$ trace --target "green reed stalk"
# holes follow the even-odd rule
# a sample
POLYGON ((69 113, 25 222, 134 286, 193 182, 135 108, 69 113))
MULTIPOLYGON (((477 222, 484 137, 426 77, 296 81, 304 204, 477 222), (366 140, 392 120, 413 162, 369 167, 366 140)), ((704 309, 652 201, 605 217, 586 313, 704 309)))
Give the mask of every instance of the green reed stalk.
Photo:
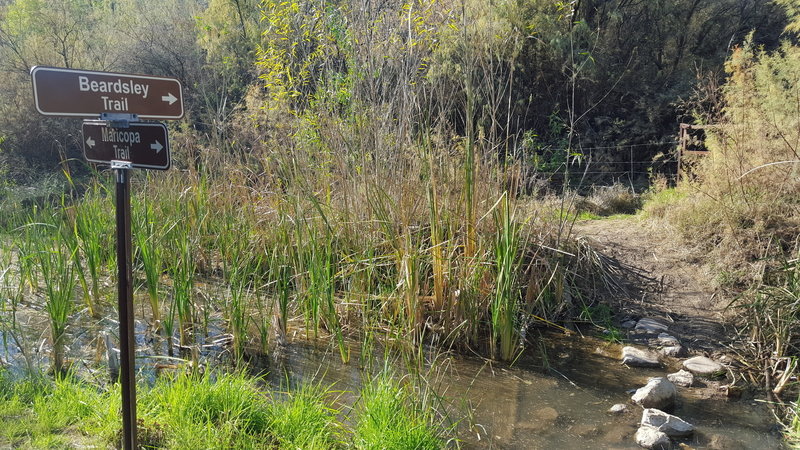
POLYGON ((2 314, 0 321, 3 331, 3 345, 4 349, 8 350, 8 335, 14 332, 16 321, 16 316, 15 299, 17 290, 14 286, 13 261, 13 257, 14 253, 4 240, 0 242, 0 311, 2 314), (6 320, 6 313, 10 307, 11 315, 10 326, 6 320))
POLYGON ((41 223, 37 223, 31 215, 28 225, 20 227, 20 233, 15 240, 18 251, 18 261, 20 276, 20 288, 24 291, 26 284, 30 292, 38 289, 38 275, 36 272, 36 255, 38 251, 38 244, 41 239, 45 239, 40 234, 41 223))
POLYGON ((249 313, 247 300, 253 292, 256 280, 262 264, 263 259, 258 256, 252 256, 257 262, 251 263, 244 253, 231 270, 229 281, 230 292, 228 306, 228 319, 233 337, 234 356, 237 362, 241 361, 244 353, 244 349, 247 338, 247 327, 249 320, 249 313))
POLYGON ((228 313, 230 326, 233 337, 233 344, 234 356, 237 363, 241 361, 243 356, 244 343, 246 339, 246 327, 247 323, 246 312, 247 281, 239 270, 235 269, 231 274, 230 287, 230 292, 228 306, 228 313))
POLYGON ((138 229, 134 236, 138 259, 141 263, 145 276, 146 287, 151 308, 154 329, 158 330, 161 319, 161 307, 159 299, 159 292, 160 282, 163 266, 163 253, 161 241, 159 237, 164 235, 167 227, 157 227, 153 209, 151 203, 144 203, 143 211, 136 223, 138 229))
POLYGON ((268 301, 269 295, 262 289, 256 289, 255 292, 256 304, 258 319, 252 318, 259 335, 259 349, 261 353, 265 355, 269 353, 269 334, 272 327, 273 308, 274 302, 268 301))
POLYGON ((45 290, 45 307, 50 319, 51 336, 53 348, 53 367, 55 372, 60 374, 63 370, 64 354, 64 340, 69 317, 72 311, 74 290, 76 283, 75 272, 74 255, 60 247, 53 248, 51 244, 44 239, 38 243, 42 246, 36 255, 36 260, 43 279, 45 290))
POLYGON ((312 285, 314 278, 311 267, 314 263, 315 243, 311 235, 307 236, 306 230, 307 224, 303 221, 297 220, 297 224, 295 228, 296 238, 296 244, 294 247, 294 253, 295 267, 298 274, 298 296, 305 323, 307 335, 310 328, 313 332, 314 339, 318 338, 319 319, 319 298, 316 294, 315 290, 316 286, 312 285))
POLYGON ((289 306, 292 283, 292 273, 291 268, 288 262, 290 258, 289 250, 286 246, 282 247, 282 254, 278 253, 278 245, 273 250, 272 266, 271 271, 276 279, 276 292, 278 304, 276 335, 279 342, 285 342, 285 338, 288 331, 288 324, 289 306))
POLYGON ((173 283, 173 300, 179 323, 180 344, 183 346, 189 345, 189 334, 192 326, 193 314, 193 292, 195 269, 195 263, 191 244, 187 230, 183 229, 178 231, 178 241, 176 245, 179 251, 178 258, 171 267, 170 273, 173 283))
POLYGON ((161 317, 161 328, 166 339, 167 355, 171 357, 174 355, 173 347, 174 347, 173 343, 175 327, 175 316, 176 304, 175 295, 173 295, 168 309, 166 314, 161 317))
POLYGON ((400 264, 400 283, 402 290, 406 323, 406 332, 410 332, 413 337, 415 342, 421 336, 417 336, 421 331, 424 320, 419 299, 419 253, 417 248, 413 244, 413 239, 411 235, 411 231, 407 229, 403 237, 403 246, 398 255, 398 260, 400 264))
POLYGON ((74 252, 79 270, 79 280, 84 290, 85 301, 91 315, 95 318, 99 317, 98 306, 101 302, 100 283, 101 269, 110 257, 110 245, 108 239, 112 232, 110 208, 103 204, 103 199, 96 184, 93 190, 74 208, 75 215, 73 225, 74 240, 80 252, 74 252), (84 266, 88 272, 89 279, 87 282, 84 266))
POLYGON ((492 337, 491 341, 492 355, 496 354, 498 341, 501 358, 506 361, 512 360, 516 349, 518 335, 516 327, 516 320, 519 307, 518 302, 517 272, 519 268, 520 261, 519 254, 520 249, 519 232, 519 225, 514 222, 514 218, 506 191, 502 198, 495 214, 495 222, 497 229, 495 241, 495 253, 496 275, 495 295, 491 306, 492 326, 492 337))

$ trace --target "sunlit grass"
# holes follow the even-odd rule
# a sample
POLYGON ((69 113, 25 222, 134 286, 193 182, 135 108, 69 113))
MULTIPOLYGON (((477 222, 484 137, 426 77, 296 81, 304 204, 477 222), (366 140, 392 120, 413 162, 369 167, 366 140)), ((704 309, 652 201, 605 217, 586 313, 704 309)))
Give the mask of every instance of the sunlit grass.
POLYGON ((353 442, 353 447, 361 449, 383 449, 387 448, 404 449, 436 449, 445 447, 440 435, 442 431, 436 424, 433 411, 422 408, 414 397, 398 382, 386 375, 380 375, 362 388, 361 397, 357 406, 353 442))
MULTIPOLYGON (((341 422, 341 412, 335 407, 339 394, 316 384, 309 384, 284 392, 272 392, 258 379, 239 373, 210 372, 203 375, 179 374, 158 379, 153 386, 140 385, 138 399, 138 439, 141 446, 171 449, 196 448, 220 449, 239 448, 329 449, 336 448, 404 448, 427 449, 442 448, 446 433, 437 423, 434 414, 395 380, 384 374, 363 388, 354 411, 354 422, 351 426, 341 422)), ((51 380, 41 375, 15 376, 4 370, 0 374, 0 446, 32 448, 86 446, 108 447, 117 445, 121 436, 120 397, 118 385, 98 386, 70 375, 51 380)))

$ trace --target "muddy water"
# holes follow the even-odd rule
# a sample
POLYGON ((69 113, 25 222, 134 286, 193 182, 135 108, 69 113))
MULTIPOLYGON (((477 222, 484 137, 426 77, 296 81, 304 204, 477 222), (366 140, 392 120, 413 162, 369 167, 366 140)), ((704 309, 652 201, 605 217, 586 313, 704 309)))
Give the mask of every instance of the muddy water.
MULTIPOLYGON (((429 364, 423 371, 427 381, 443 398, 450 421, 455 422, 464 448, 523 448, 527 449, 638 448, 633 439, 642 409, 631 404, 629 412, 618 417, 605 413, 614 403, 628 403, 631 391, 645 384, 649 376, 661 376, 678 370, 676 360, 671 367, 657 370, 628 368, 619 363, 619 346, 591 338, 544 335, 510 367, 476 358, 446 357, 440 354, 426 355, 429 364)), ((684 443, 694 448, 733 448, 756 449, 782 448, 771 414, 764 404, 746 396, 730 401, 711 386, 705 388, 679 388, 680 399, 673 413, 695 425, 699 431, 684 443)), ((337 349, 315 346, 296 338, 278 354, 252 360, 253 371, 267 373, 267 380, 277 388, 312 381, 339 391, 344 420, 358 390, 369 371, 361 366, 357 349, 353 348, 350 364, 341 364, 337 349)), ((116 323, 104 319, 94 327, 82 329, 70 336, 70 358, 98 378, 104 376, 105 361, 96 353, 98 332, 104 330, 113 335, 116 323)), ((155 378, 154 366, 177 361, 153 355, 165 353, 163 342, 153 336, 143 322, 137 321, 137 367, 145 377, 155 378)), ((47 365, 44 332, 47 323, 35 314, 21 314, 19 318, 30 332, 29 342, 35 343, 28 352, 40 367, 47 365)), ((212 328, 210 338, 201 338, 200 358, 206 365, 225 364, 227 352, 224 335, 212 328)), ((25 363, 13 344, 7 346, 3 357, 13 365, 20 366, 25 363)), ((405 362, 372 360, 374 368, 390 367, 398 373, 405 373, 405 362)))
MULTIPOLYGON (((628 413, 614 417, 605 412, 616 403, 627 403, 630 397, 627 391, 644 385, 650 376, 662 376, 674 370, 631 369, 621 365, 617 356, 621 348, 596 339, 545 336, 539 348, 525 353, 512 368, 478 359, 437 357, 439 369, 428 372, 426 378, 446 399, 451 420, 456 420, 462 447, 468 448, 570 449, 623 448, 638 448, 633 439, 641 414, 641 408, 631 405, 628 413)), ((716 388, 680 389, 680 400, 673 413, 694 424, 699 432, 682 442, 693 448, 757 449, 782 448, 771 414, 763 404, 753 400, 728 400, 719 395, 709 398, 716 388)), ((344 392, 343 403, 351 403, 350 393, 360 387, 365 372, 354 363, 342 365, 334 349, 317 349, 309 345, 292 344, 286 349, 283 358, 272 360, 269 378, 276 385, 314 380, 333 385, 334 389, 344 392)))

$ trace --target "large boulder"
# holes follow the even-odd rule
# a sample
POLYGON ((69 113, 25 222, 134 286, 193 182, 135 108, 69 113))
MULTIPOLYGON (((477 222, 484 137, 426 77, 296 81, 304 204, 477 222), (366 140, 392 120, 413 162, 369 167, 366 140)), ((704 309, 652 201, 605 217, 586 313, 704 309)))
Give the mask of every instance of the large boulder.
POLYGON ((684 361, 683 366, 685 369, 697 375, 704 376, 713 376, 721 373, 724 371, 724 367, 719 363, 711 359, 704 356, 695 356, 684 361))
POLYGON ((696 428, 691 424, 678 417, 653 408, 645 408, 642 417, 640 424, 650 426, 666 434, 670 437, 683 437, 691 435, 696 428))
POLYGON ((655 377, 649 379, 648 383, 643 387, 638 389, 631 398, 633 402, 645 408, 668 409, 673 406, 677 395, 677 390, 674 384, 664 377, 655 377))
POLYGON ((660 365, 658 356, 648 351, 642 350, 629 346, 625 346, 622 350, 622 363, 632 367, 656 367, 660 365))
POLYGON ((652 427, 644 425, 640 427, 635 434, 635 442, 643 448, 661 450, 668 450, 672 448, 672 443, 669 437, 664 433, 652 427))
POLYGON ((677 372, 667 375, 667 379, 673 383, 678 386, 687 387, 691 387, 694 383, 694 375, 690 372, 682 369, 677 372))

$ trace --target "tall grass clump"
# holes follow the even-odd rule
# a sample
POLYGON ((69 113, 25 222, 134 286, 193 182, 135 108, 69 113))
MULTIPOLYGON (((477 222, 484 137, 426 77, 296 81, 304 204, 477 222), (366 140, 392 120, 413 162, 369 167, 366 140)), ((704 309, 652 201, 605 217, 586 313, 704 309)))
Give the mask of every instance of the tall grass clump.
POLYGON ((251 321, 249 299, 255 295, 255 287, 254 272, 259 272, 261 264, 250 266, 244 256, 242 256, 243 263, 233 267, 229 275, 229 292, 227 304, 227 316, 233 338, 234 359, 238 362, 242 360, 248 336, 248 325, 251 321))
POLYGON ((104 446, 109 444, 119 425, 119 392, 105 390, 69 376, 58 376, 53 380, 37 372, 30 372, 24 376, 12 373, 4 369, 0 375, 0 429, 0 441, 15 448, 63 448, 77 445, 94 446, 104 446))
MULTIPOLYGON (((84 292, 85 301, 91 316, 97 319, 100 315, 99 309, 102 299, 100 288, 100 280, 113 254, 113 219, 112 214, 113 208, 105 194, 104 187, 96 180, 83 198, 72 207, 67 209, 69 218, 77 247, 74 252, 76 265, 78 266, 78 277, 84 292)), ((71 235, 67 240, 74 240, 71 235)))
POLYGON ((160 331, 161 323, 161 304, 159 295, 163 268, 163 248, 164 242, 163 237, 169 233, 169 223, 158 226, 159 219, 155 215, 154 208, 151 202, 134 202, 133 208, 134 224, 135 258, 140 264, 145 276, 145 283, 151 311, 154 329, 160 331))
POLYGON ((517 284, 518 274, 521 259, 520 250, 524 245, 520 241, 520 225, 514 221, 513 207, 509 203, 507 194, 503 194, 494 217, 497 230, 495 246, 496 270, 495 292, 491 308, 492 326, 492 346, 493 354, 499 348, 499 354, 504 361, 511 361, 516 351, 519 331, 517 326, 520 297, 520 290, 517 284))
POLYGON ((432 410, 421 406, 416 398, 408 392, 407 387, 383 373, 372 380, 362 388, 355 410, 353 447, 361 449, 403 448, 424 449, 437 449, 446 447, 442 437, 443 433, 432 410))
POLYGON ((308 384, 286 394, 285 398, 274 400, 270 406, 270 418, 269 429, 277 441, 279 448, 335 448, 340 446, 341 430, 336 417, 339 412, 330 406, 327 398, 330 394, 318 385, 308 384))
POLYGON ((64 355, 66 331, 69 319, 74 307, 75 289, 77 281, 73 250, 58 242, 52 243, 53 236, 42 233, 36 235, 38 239, 38 250, 35 256, 37 267, 41 275, 45 293, 45 309, 49 317, 52 348, 52 360, 54 373, 62 373, 64 366, 64 355))
MULTIPOLYGON (((172 308, 178 319, 180 345, 185 346, 190 344, 194 315, 194 283, 196 272, 195 257, 191 240, 189 236, 189 230, 176 227, 174 247, 176 251, 176 259, 171 262, 169 273, 172 280, 172 308)), ((172 337, 167 335, 168 340, 172 337)))
MULTIPOLYGON (((241 355, 248 330, 257 327, 261 350, 267 350, 270 332, 282 343, 294 325, 303 322, 306 338, 334 340, 344 361, 349 361, 348 338, 359 339, 366 350, 379 338, 399 349, 415 351, 430 343, 490 353, 507 360, 520 343, 522 287, 532 278, 552 286, 556 295, 546 296, 549 320, 559 320, 573 311, 561 305, 573 279, 561 275, 572 261, 545 251, 529 251, 532 245, 561 247, 552 215, 533 213, 537 205, 517 188, 505 195, 513 175, 507 169, 523 151, 512 132, 499 132, 498 124, 509 123, 513 101, 486 76, 495 60, 482 42, 513 42, 516 30, 499 9, 470 0, 461 11, 445 11, 438 2, 427 2, 407 11, 411 36, 399 40, 394 25, 344 9, 333 11, 308 2, 261 1, 264 28, 256 59, 261 80, 246 95, 221 150, 188 132, 181 132, 189 147, 201 149, 180 163, 182 169, 147 179, 143 190, 152 202, 155 222, 177 224, 164 233, 162 264, 169 276, 161 280, 173 290, 170 305, 157 305, 157 263, 146 262, 157 258, 145 231, 139 239, 137 260, 144 266, 153 311, 162 310, 162 325, 169 339, 173 311, 185 342, 188 321, 200 311, 207 323, 218 310, 234 336, 234 354, 241 355), (191 283, 200 278, 218 284, 220 296, 202 295, 193 301, 191 283), (477 28, 470 18, 489 14, 493 17, 491 34, 477 28), (392 76, 364 76, 363 67, 384 67, 392 76), (397 59, 379 58, 361 47, 396 53, 397 59), (524 269, 519 262, 532 253, 537 261, 524 269), (308 10, 300 17, 295 12, 301 5, 308 10), (522 228, 525 217, 538 217, 522 228), (366 28, 350 28, 356 21, 366 28), (307 42, 317 50, 307 53, 307 42)), ((505 60, 502 86, 513 86, 513 61, 505 60)))
POLYGON ((268 398, 257 388, 256 380, 241 374, 209 373, 198 377, 185 374, 172 379, 160 379, 153 388, 144 392, 140 401, 144 411, 142 415, 145 423, 156 424, 163 429, 164 440, 160 445, 170 448, 255 448, 270 445, 275 441, 270 429, 271 412, 268 398))

